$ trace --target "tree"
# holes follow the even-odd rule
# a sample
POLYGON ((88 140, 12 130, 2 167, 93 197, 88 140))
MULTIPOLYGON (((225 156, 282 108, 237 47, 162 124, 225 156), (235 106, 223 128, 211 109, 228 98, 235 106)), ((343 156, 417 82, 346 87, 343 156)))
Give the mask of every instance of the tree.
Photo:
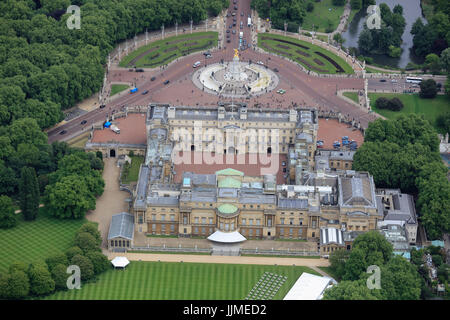
POLYGON ((398 256, 394 256, 385 266, 381 266, 381 293, 384 299, 389 300, 417 300, 420 298, 421 288, 421 281, 420 276, 417 271, 416 267, 409 262, 405 258, 398 256))
POLYGON ((358 236, 354 241, 352 250, 349 258, 345 266, 346 272, 344 276, 344 280, 356 280, 360 278, 361 274, 365 272, 368 266, 373 265, 382 265, 390 260, 393 250, 392 245, 387 241, 383 235, 376 231, 369 231, 358 236))
POLYGON ((346 2, 346 0, 334 0, 332 1, 333 5, 338 6, 344 6, 346 2))
POLYGON ((385 97, 379 97, 375 102, 375 107, 379 109, 387 109, 388 107, 389 101, 390 100, 385 97))
POLYGON ((84 253, 95 250, 99 249, 98 246, 96 239, 89 233, 87 232, 81 232, 76 234, 75 239, 75 245, 82 249, 84 253))
POLYGON ((91 261, 94 268, 94 272, 96 275, 100 274, 104 272, 109 268, 110 268, 110 262, 106 256, 103 253, 99 252, 92 251, 87 253, 86 252, 86 257, 91 261))
POLYGON ((35 295, 39 296, 48 294, 54 291, 55 287, 55 283, 51 276, 51 275, 47 268, 45 264, 38 263, 34 263, 30 265, 28 272, 28 276, 30 281, 30 292, 35 295))
POLYGON ((306 8, 307 12, 312 12, 314 9, 314 3, 310 2, 309 1, 306 8))
POLYGON ((82 255, 83 253, 83 252, 80 247, 75 246, 66 250, 65 254, 66 254, 68 261, 71 261, 74 256, 77 255, 82 255))
POLYGON ((78 266, 80 268, 81 276, 81 280, 89 280, 93 278, 94 276, 94 268, 92 262, 86 257, 82 255, 78 254, 71 259, 71 264, 74 265, 78 266))
POLYGON ((436 83, 434 79, 429 79, 422 81, 420 84, 420 89, 419 96, 422 98, 427 98, 431 99, 436 97, 438 91, 436 83))
POLYGON ((368 289, 367 285, 364 280, 360 280, 356 281, 342 281, 328 289, 324 293, 323 300, 379 300, 374 294, 373 290, 368 289))
POLYGON ((7 283, 5 292, 6 298, 15 300, 22 299, 28 296, 30 290, 30 286, 28 277, 26 273, 22 271, 16 270, 18 271, 13 271, 8 273, 6 281, 7 283))
POLYGON ((447 74, 450 74, 450 48, 446 48, 448 49, 443 50, 441 54, 440 60, 440 64, 442 68, 446 71, 447 74))
POLYGON ((366 54, 371 52, 373 47, 374 40, 373 39, 372 33, 369 29, 365 28, 364 29, 360 34, 359 38, 358 39, 358 47, 361 52, 361 53, 366 54))
MULTIPOLYGON (((61 252, 59 253, 57 253, 47 258, 45 261, 47 265, 49 270, 52 271, 55 267, 57 265, 66 265, 68 264, 68 260, 67 255, 61 252)), ((73 257, 74 254, 70 256, 73 257)), ((79 254, 79 252, 75 253, 78 254, 79 254)))
POLYGON ((102 241, 101 235, 98 229, 98 227, 97 223, 91 222, 90 221, 82 225, 78 231, 78 233, 86 232, 92 235, 94 238, 96 242, 97 246, 100 246, 102 241))
POLYGON ((448 111, 444 113, 439 115, 436 120, 436 123, 439 128, 441 128, 444 133, 449 132, 450 132, 450 111, 448 111))
POLYGON ((390 45, 389 48, 389 56, 395 58, 397 58, 401 56, 402 50, 400 47, 395 47, 397 46, 390 45))
POLYGON ((14 209, 11 198, 7 196, 2 195, 1 197, 0 195, 0 228, 4 229, 11 228, 17 225, 17 218, 14 212, 14 209))
POLYGON ((399 98, 395 97, 391 99, 388 104, 388 109, 392 110, 393 111, 399 111, 403 108, 403 104, 401 100, 399 98))
POLYGON ((350 255, 350 251, 343 249, 339 250, 337 250, 331 253, 329 258, 330 264, 330 266, 338 278, 338 279, 335 280, 340 280, 343 276, 345 273, 345 265, 350 255))
POLYGON ((51 271, 52 278, 55 284, 55 289, 58 290, 62 290, 67 289, 67 280, 69 276, 67 272, 67 265, 65 264, 56 264, 51 271))
POLYGON ((340 45, 342 45, 345 41, 345 40, 341 35, 340 33, 336 33, 333 37, 333 41, 334 40, 340 45))
POLYGON ((39 185, 36 174, 34 168, 24 167, 21 171, 21 178, 19 182, 19 201, 21 210, 25 220, 35 220, 38 214, 39 208, 39 197, 40 193, 39 189, 39 185))
POLYGON ((440 73, 439 72, 441 69, 440 59, 439 56, 433 53, 431 53, 427 55, 425 59, 424 66, 425 71, 429 70, 432 74, 440 73))
POLYGON ((86 212, 89 210, 95 209, 95 197, 90 192, 90 191, 82 179, 76 175, 69 175, 71 176, 64 177, 58 182, 52 185, 47 185, 45 193, 45 205, 49 212, 54 216, 60 218, 65 218, 78 219, 84 217, 86 212))

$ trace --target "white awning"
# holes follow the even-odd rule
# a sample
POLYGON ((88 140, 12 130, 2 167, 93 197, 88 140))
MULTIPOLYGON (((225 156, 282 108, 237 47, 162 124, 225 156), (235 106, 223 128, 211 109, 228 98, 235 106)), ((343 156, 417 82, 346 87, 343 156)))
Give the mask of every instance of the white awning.
POLYGON ((209 240, 222 243, 236 243, 246 241, 244 240, 248 240, 238 232, 237 231, 231 232, 225 232, 217 231, 210 235, 207 239, 209 240))
POLYGON ((114 267, 119 267, 123 268, 127 266, 130 262, 129 261, 126 257, 116 257, 110 262, 112 263, 114 267))
POLYGON ((331 285, 336 283, 332 278, 319 276, 304 272, 298 279, 290 290, 286 295, 283 300, 319 300, 322 298, 324 291, 331 285))

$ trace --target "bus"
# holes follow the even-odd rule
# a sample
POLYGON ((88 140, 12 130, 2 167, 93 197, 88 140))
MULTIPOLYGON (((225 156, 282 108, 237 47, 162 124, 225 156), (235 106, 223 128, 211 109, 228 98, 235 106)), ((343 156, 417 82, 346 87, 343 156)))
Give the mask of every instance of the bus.
POLYGON ((422 78, 416 77, 406 77, 406 81, 407 83, 411 83, 420 84, 422 82, 422 78))

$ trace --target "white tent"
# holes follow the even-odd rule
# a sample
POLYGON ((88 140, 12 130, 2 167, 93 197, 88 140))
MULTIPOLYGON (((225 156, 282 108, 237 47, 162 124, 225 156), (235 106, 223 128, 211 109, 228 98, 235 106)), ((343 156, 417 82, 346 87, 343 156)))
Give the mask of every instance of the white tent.
POLYGON ((115 268, 124 268, 130 263, 128 259, 125 257, 115 257, 111 262, 115 268))
POLYGON ((309 273, 304 272, 298 279, 291 289, 286 295, 283 300, 318 300, 322 299, 323 294, 326 289, 337 282, 333 279, 328 277, 317 276, 309 273))
POLYGON ((216 231, 211 235, 207 238, 208 240, 222 243, 236 243, 241 242, 247 240, 247 239, 238 232, 237 231, 231 232, 226 232, 216 231))

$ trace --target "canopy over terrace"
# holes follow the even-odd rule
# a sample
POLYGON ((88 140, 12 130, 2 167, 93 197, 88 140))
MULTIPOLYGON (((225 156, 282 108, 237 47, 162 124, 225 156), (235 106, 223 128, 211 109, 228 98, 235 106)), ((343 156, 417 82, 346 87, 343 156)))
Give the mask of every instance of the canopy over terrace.
POLYGON ((238 231, 230 232, 222 232, 218 230, 208 237, 207 239, 211 241, 222 243, 238 243, 247 240, 244 236, 241 235, 238 231))
POLYGON ((116 268, 124 268, 130 263, 129 260, 125 257, 115 257, 111 262, 115 269, 116 268))

